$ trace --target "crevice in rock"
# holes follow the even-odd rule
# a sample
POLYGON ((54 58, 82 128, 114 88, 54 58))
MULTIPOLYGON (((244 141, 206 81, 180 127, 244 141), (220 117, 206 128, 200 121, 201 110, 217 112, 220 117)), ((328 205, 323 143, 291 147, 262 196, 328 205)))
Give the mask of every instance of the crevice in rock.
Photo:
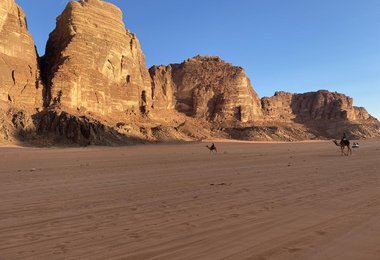
POLYGON ((134 39, 131 39, 130 42, 130 50, 133 51, 134 39))
POLYGON ((11 76, 12 75, 13 84, 16 85, 15 72, 15 70, 12 70, 11 76))
POLYGON ((17 7, 18 14, 18 18, 20 27, 21 28, 25 27, 23 26, 23 22, 25 23, 26 27, 27 27, 26 19, 24 19, 24 22, 22 19, 22 13, 20 7, 17 7))
POLYGON ((25 91, 29 83, 28 81, 24 86, 22 90, 21 89, 21 94, 25 91))
POLYGON ((97 93, 95 91, 94 93, 98 104, 100 104, 99 98, 97 93))
POLYGON ((33 76, 33 71, 31 66, 29 65, 28 64, 30 75, 31 76, 33 76))
POLYGON ((45 55, 43 56, 38 58, 38 64, 40 72, 40 77, 42 84, 43 89, 42 92, 43 107, 45 108, 49 106, 52 98, 50 85, 49 74, 47 70, 46 61, 45 55))

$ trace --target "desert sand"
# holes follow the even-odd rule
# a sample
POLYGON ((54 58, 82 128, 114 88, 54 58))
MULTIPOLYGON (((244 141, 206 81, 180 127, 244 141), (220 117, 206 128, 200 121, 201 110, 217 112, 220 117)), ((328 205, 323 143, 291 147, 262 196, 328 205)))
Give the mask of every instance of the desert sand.
POLYGON ((380 141, 360 141, 361 149, 353 150, 353 157, 341 157, 339 148, 328 142, 275 144, 245 143, 216 143, 219 153, 212 156, 205 147, 206 143, 150 145, 110 148, 101 147, 89 148, 54 148, 46 149, 6 147, 0 148, 0 259, 181 259, 361 259, 380 259, 380 141))

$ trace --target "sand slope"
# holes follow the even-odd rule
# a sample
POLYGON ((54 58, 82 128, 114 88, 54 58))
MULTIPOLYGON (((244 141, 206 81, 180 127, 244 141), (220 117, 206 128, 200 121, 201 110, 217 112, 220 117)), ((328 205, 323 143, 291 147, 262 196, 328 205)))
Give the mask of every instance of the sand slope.
POLYGON ((218 155, 211 156, 203 144, 140 146, 120 148, 43 149, 21 148, 0 148, 0 259, 190 259, 380 259, 380 141, 361 142, 361 149, 354 151, 353 157, 341 157, 337 147, 329 143, 267 144, 221 143, 217 145, 220 151, 218 155))

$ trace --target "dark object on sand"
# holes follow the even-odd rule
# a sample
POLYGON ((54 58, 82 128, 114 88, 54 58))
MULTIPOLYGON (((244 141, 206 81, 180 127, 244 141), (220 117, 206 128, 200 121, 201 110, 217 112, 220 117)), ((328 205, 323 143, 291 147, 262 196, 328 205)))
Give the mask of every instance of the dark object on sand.
POLYGON ((210 153, 214 152, 217 153, 217 149, 214 143, 213 142, 211 146, 207 145, 206 146, 210 151, 210 153))

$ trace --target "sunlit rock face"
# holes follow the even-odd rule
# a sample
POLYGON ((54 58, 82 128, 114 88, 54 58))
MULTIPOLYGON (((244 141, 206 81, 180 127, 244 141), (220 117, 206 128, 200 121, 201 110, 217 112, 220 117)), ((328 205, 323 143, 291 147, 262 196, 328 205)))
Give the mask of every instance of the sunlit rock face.
MULTIPOLYGON (((243 69, 225 62, 218 57, 208 56, 198 56, 187 60, 180 64, 173 64, 166 67, 157 67, 151 68, 151 75, 154 74, 153 81, 155 88, 160 90, 160 96, 167 97, 162 90, 166 90, 168 94, 174 93, 176 110, 190 116, 197 118, 204 118, 209 121, 222 123, 239 122, 245 123, 257 119, 261 119, 262 114, 260 101, 243 69)), ((170 107, 173 107, 173 100, 170 100, 170 107)))
POLYGON ((198 56, 177 64, 154 66, 148 71, 138 40, 134 34, 125 29, 121 11, 113 5, 99 0, 83 0, 70 2, 57 20, 56 28, 50 35, 44 57, 38 58, 32 37, 28 32, 24 12, 11 0, 1 0, 0 8, 0 143, 6 142, 15 143, 27 141, 37 145, 74 144, 87 145, 91 144, 112 145, 157 141, 198 140, 210 138, 231 138, 247 140, 281 140, 285 141, 326 138, 340 138, 343 132, 353 139, 380 137, 380 122, 370 116, 365 109, 353 106, 353 99, 345 95, 324 90, 301 94, 278 92, 272 97, 259 99, 243 69, 225 62, 217 56, 198 56))
POLYGON ((145 65, 144 57, 138 40, 134 34, 125 29, 121 10, 113 5, 99 0, 82 0, 78 2, 70 2, 58 18, 55 30, 51 33, 46 47, 45 68, 45 80, 48 87, 47 104, 51 106, 58 106, 67 111, 93 114, 99 117, 106 117, 113 116, 121 118, 128 113, 141 114, 147 113, 151 106, 151 85, 149 73, 145 65))
POLYGON ((364 108, 360 108, 353 106, 353 99, 343 94, 321 90, 320 91, 301 94, 296 94, 284 92, 276 92, 273 97, 262 99, 263 111, 265 118, 269 120, 287 121, 296 120, 300 122, 304 122, 312 120, 346 120, 350 121, 359 120, 366 120, 370 118, 370 116, 364 108))
POLYGON ((176 90, 176 87, 173 81, 172 74, 172 66, 167 66, 162 65, 160 66, 154 66, 149 69, 150 74, 152 79, 152 108, 158 111, 167 110, 174 110, 176 105, 176 100, 174 95, 176 90))
POLYGON ((38 68, 37 55, 33 39, 31 35, 28 31, 25 15, 22 9, 16 4, 14 0, 2 0, 0 3, 0 101, 8 103, 16 107, 20 107, 33 110, 42 106, 42 86, 39 80, 39 72, 38 68))

